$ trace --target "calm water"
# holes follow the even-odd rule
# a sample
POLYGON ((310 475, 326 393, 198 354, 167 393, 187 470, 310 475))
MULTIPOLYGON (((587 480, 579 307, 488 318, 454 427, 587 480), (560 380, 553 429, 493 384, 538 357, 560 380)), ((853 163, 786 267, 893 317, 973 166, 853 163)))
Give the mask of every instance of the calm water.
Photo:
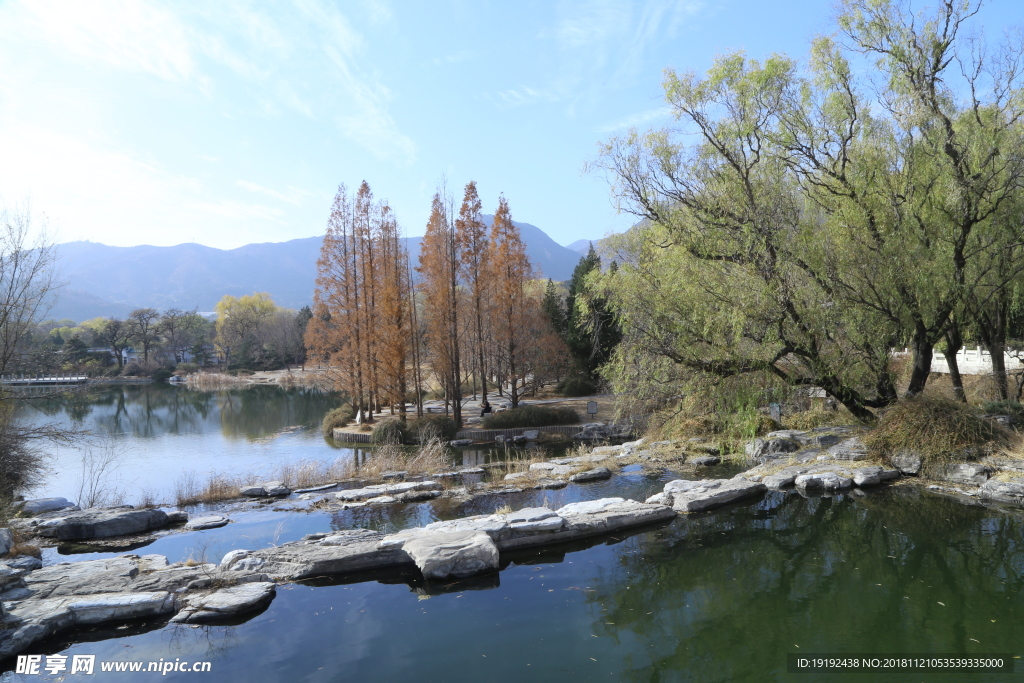
POLYGON ((35 423, 48 421, 88 431, 97 445, 84 436, 77 447, 52 448, 52 471, 46 484, 32 494, 36 496, 61 496, 75 501, 83 474, 82 451, 91 447, 97 454, 112 445, 118 454, 117 471, 108 478, 110 488, 124 493, 125 502, 134 502, 141 491, 151 492, 158 501, 172 501, 175 482, 187 472, 195 472, 201 481, 207 473, 271 475, 282 465, 304 460, 331 461, 353 457, 354 450, 334 443, 321 435, 320 423, 325 413, 340 403, 339 397, 308 389, 280 389, 276 385, 217 391, 196 391, 166 384, 109 385, 63 400, 32 400, 20 409, 21 418, 35 423))
MULTIPOLYGON (((679 518, 669 525, 595 543, 561 546, 542 552, 502 556, 507 566, 500 573, 464 583, 428 586, 413 572, 345 584, 284 586, 266 611, 240 624, 194 628, 145 622, 123 629, 80 632, 35 649, 34 653, 95 654, 99 660, 210 660, 214 674, 96 674, 82 680, 123 680, 312 681, 564 681, 568 680, 689 681, 991 681, 1024 680, 1024 674, 786 674, 786 653, 842 652, 1024 654, 1024 518, 1018 511, 969 506, 901 485, 862 495, 805 498, 795 493, 770 493, 761 501, 679 518)), ((159 552, 176 559, 201 553, 214 560, 231 547, 251 548, 294 539, 312 531, 355 526, 390 529, 494 509, 495 504, 551 504, 616 494, 639 498, 659 489, 671 474, 647 475, 631 472, 603 483, 457 505, 442 501, 334 513, 278 513, 262 510, 232 514, 235 524, 215 530, 162 537, 137 553, 159 552)), ((114 553, 62 556, 49 552, 47 562, 108 556, 114 553)))
MULTIPOLYGON (((826 680, 893 681, 950 680, 992 681, 1021 680, 1023 674, 786 674, 787 652, 1020 652, 1024 633, 1021 571, 1024 566, 1024 532, 1020 516, 890 488, 865 497, 803 498, 793 493, 772 493, 761 502, 679 519, 666 527, 590 546, 576 545, 505 558, 510 565, 497 575, 465 584, 427 587, 410 575, 344 585, 282 587, 268 610, 242 624, 196 628, 141 624, 128 631, 98 631, 78 635, 96 642, 52 643, 48 652, 95 654, 102 660, 211 660, 217 681, 462 680, 511 681, 531 680, 730 681, 826 680)), ((168 680, 189 679, 190 674, 168 674, 168 680)))

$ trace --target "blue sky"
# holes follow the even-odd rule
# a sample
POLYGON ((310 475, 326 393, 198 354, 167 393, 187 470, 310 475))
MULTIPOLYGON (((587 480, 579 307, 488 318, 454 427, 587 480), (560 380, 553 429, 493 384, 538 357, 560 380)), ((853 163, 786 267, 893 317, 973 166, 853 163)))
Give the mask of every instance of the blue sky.
MULTIPOLYGON (((292 2, 149 2, 142 0, 0 0, 0 198, 8 203, 28 200, 36 214, 46 214, 60 241, 87 239, 112 245, 200 243, 222 248, 320 235, 338 183, 355 187, 365 178, 379 197, 389 199, 408 235, 422 234, 433 192, 443 176, 458 200, 465 182, 476 179, 487 213, 504 191, 515 219, 536 224, 562 244, 627 228, 633 219, 616 213, 603 178, 582 173, 601 141, 634 125, 644 128, 669 123, 659 95, 662 69, 707 70, 716 54, 743 48, 753 58, 780 51, 802 58, 813 35, 831 30, 831 3, 818 1, 706 0, 485 2, 481 0, 296 0, 292 2)), ((992 0, 980 19, 990 36, 1024 20, 1024 1, 992 0)))

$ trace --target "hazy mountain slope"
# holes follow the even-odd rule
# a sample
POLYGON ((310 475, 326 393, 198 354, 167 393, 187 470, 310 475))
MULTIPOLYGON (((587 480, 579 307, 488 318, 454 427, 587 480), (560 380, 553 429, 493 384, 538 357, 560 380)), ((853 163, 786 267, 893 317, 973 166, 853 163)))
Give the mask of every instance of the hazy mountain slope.
MULTIPOLYGON (((142 246, 114 247, 92 242, 71 242, 60 245, 60 279, 66 284, 50 317, 82 320, 98 316, 122 315, 134 308, 143 307, 212 310, 217 301, 226 294, 238 296, 256 291, 268 292, 278 304, 295 309, 311 303, 316 275, 316 264, 322 241, 321 236, 276 243, 255 243, 227 251, 190 243, 167 247, 142 246)), ((539 228, 530 224, 517 222, 531 259, 543 276, 558 280, 569 279, 580 255, 558 244, 539 228)), ((406 239, 414 266, 418 261, 421 236, 406 239)), ((484 216, 489 225, 492 216, 484 216)))

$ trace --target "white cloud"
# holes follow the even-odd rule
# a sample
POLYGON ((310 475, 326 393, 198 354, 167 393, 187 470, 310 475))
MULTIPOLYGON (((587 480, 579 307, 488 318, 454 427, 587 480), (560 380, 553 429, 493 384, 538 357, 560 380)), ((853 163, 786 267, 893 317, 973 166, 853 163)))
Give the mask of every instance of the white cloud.
POLYGON ((69 51, 80 57, 104 62, 119 69, 148 72, 166 80, 188 79, 196 68, 191 53, 187 32, 175 15, 165 9, 141 0, 91 0, 84 2, 73 0, 31 0, 20 4, 25 24, 50 43, 51 48, 69 51))
POLYGON ((241 180, 236 180, 236 185, 251 192, 261 194, 295 206, 301 206, 303 198, 310 196, 310 192, 290 186, 287 187, 285 192, 270 189, 249 181, 241 180))
POLYGON ((597 132, 602 133, 608 133, 630 128, 639 127, 657 120, 667 118, 672 115, 672 111, 669 107, 665 106, 648 110, 630 115, 610 124, 596 128, 597 132))

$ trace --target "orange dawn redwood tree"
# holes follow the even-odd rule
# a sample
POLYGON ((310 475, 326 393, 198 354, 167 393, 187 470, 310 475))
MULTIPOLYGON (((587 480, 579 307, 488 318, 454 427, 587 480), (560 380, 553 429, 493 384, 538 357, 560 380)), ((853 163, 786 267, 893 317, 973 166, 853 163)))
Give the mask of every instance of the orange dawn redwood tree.
POLYGON ((375 203, 369 186, 364 180, 353 201, 344 184, 340 185, 334 200, 319 258, 312 319, 307 326, 305 341, 311 355, 334 388, 347 394, 358 415, 370 420, 384 402, 393 408, 397 402, 404 417, 408 352, 408 307, 410 301, 406 252, 399 237, 398 224, 387 204, 375 203))
POLYGON ((423 295, 423 315, 426 331, 426 344, 433 371, 440 381, 456 424, 462 425, 462 409, 459 309, 459 270, 460 264, 458 244, 453 224, 441 190, 433 196, 431 212, 421 246, 419 272, 421 276, 420 289, 423 295))
POLYGON ((530 335, 532 299, 528 294, 527 287, 534 274, 518 229, 512 221, 508 204, 502 194, 491 228, 491 249, 489 262, 488 277, 492 285, 492 295, 490 304, 492 324, 500 371, 499 379, 509 383, 509 397, 513 408, 518 407, 521 385, 526 373, 524 362, 530 335))
POLYGON ((486 338, 485 331, 486 315, 491 283, 488 278, 489 256, 490 249, 487 228, 481 213, 482 207, 475 182, 471 181, 466 185, 463 201, 456 224, 456 231, 463 283, 469 298, 469 312, 472 328, 471 341, 477 376, 481 384, 481 395, 486 400, 487 390, 485 355, 486 338))

